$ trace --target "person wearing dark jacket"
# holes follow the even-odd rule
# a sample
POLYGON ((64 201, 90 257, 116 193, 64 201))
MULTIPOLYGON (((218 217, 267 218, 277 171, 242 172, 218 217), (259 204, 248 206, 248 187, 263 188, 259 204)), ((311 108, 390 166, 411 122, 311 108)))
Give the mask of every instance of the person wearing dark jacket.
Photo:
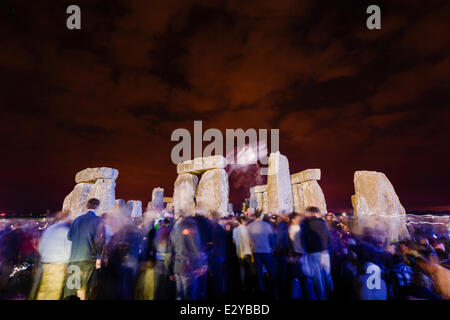
POLYGON ((105 241, 105 229, 101 218, 95 213, 100 204, 98 199, 93 198, 88 201, 87 206, 88 211, 84 214, 76 218, 68 232, 67 238, 72 242, 71 252, 68 269, 68 274, 64 289, 64 297, 76 295, 82 300, 86 299, 87 286, 89 279, 96 268, 100 268, 101 257, 105 241))
POLYGON ((173 272, 175 276, 177 295, 177 300, 196 300, 200 297, 199 292, 198 279, 206 273, 207 269, 207 262, 206 253, 202 250, 201 243, 201 239, 198 226, 195 219, 189 216, 184 217, 182 216, 175 224, 169 236, 172 250, 173 263, 173 272))
POLYGON ((225 230, 223 226, 219 224, 218 220, 217 213, 213 213, 211 218, 212 236, 212 246, 209 253, 208 258, 208 264, 211 277, 211 293, 213 298, 220 298, 224 296, 225 290, 225 277, 223 268, 225 260, 226 254, 226 234, 225 230))
POLYGON ((302 246, 308 256, 308 260, 314 283, 314 285, 317 297, 321 300, 326 300, 328 294, 332 289, 333 284, 332 284, 330 260, 329 249, 331 236, 326 221, 320 217, 320 210, 316 207, 307 207, 305 210, 306 216, 301 225, 301 232, 302 246))
POLYGON ((275 246, 273 254, 275 259, 277 262, 277 277, 279 281, 280 285, 279 292, 284 297, 288 297, 287 266, 287 259, 290 249, 289 228, 288 224, 289 216, 285 214, 279 217, 279 223, 277 224, 275 246))

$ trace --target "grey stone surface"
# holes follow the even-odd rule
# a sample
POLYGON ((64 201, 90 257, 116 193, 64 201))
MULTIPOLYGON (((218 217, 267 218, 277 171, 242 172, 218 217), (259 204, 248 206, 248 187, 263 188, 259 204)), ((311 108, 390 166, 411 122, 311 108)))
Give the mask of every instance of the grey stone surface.
POLYGON ((115 209, 119 209, 123 208, 127 206, 126 201, 123 199, 116 199, 115 202, 115 209))
POLYGON ((130 213, 130 217, 133 218, 142 218, 142 202, 138 200, 129 200, 127 203, 128 209, 130 213))
POLYGON ((67 195, 64 201, 63 206, 63 211, 70 211, 70 216, 74 218, 82 214, 86 211, 86 204, 88 200, 88 197, 93 187, 93 184, 85 183, 78 183, 74 188, 72 192, 67 195))
POLYGON ((257 198, 256 193, 251 193, 250 196, 248 204, 248 207, 251 208, 256 209, 257 207, 257 198))
POLYGON ((305 213, 304 208, 303 190, 302 189, 300 184, 292 184, 293 197, 294 207, 294 211, 295 213, 303 215, 305 213))
POLYGON ((251 189, 250 187, 250 193, 260 193, 267 192, 267 185, 259 185, 255 186, 254 185, 251 189))
POLYGON ((301 194, 303 197, 303 208, 305 209, 310 206, 318 207, 323 215, 327 213, 327 208, 324 194, 319 184, 316 180, 309 180, 311 181, 302 182, 299 187, 301 191, 299 189, 299 195, 301 194))
POLYGON ((227 161, 225 157, 218 155, 217 156, 213 156, 197 158, 193 160, 188 160, 181 163, 177 165, 177 173, 180 174, 187 173, 200 174, 208 170, 215 169, 224 169, 227 165, 227 161))
POLYGON ((154 188, 152 192, 152 203, 155 209, 156 208, 160 208, 160 209, 164 208, 164 189, 159 187, 155 188, 154 188))
POLYGON ((116 169, 105 167, 101 167, 97 168, 88 168, 81 171, 77 173, 75 179, 76 183, 89 182, 94 183, 96 180, 101 179, 107 179, 116 180, 118 177, 119 171, 116 169))
POLYGON ((262 213, 263 211, 264 201, 263 197, 263 193, 259 192, 260 193, 256 193, 257 206, 257 210, 261 211, 262 213))
POLYGON ((93 185, 88 196, 88 200, 92 198, 96 198, 100 201, 100 205, 97 211, 98 215, 105 213, 113 213, 115 206, 115 190, 116 184, 115 180, 107 179, 98 179, 93 185))
POLYGON ((182 215, 195 215, 195 203, 194 201, 198 182, 198 178, 196 175, 188 173, 182 173, 184 174, 179 174, 174 184, 173 203, 174 207, 175 217, 178 217, 182 215))
POLYGON ((263 213, 267 213, 269 212, 268 209, 268 194, 269 193, 265 192, 263 194, 263 213))
POLYGON ((354 207, 354 212, 358 220, 360 229, 369 228, 377 231, 377 236, 394 241, 404 238, 409 238, 410 236, 405 223, 405 214, 406 212, 397 195, 392 184, 384 174, 380 172, 370 171, 356 171, 354 177, 355 194, 352 198, 352 202, 354 207))
POLYGON ((308 181, 315 180, 319 181, 321 178, 321 170, 319 169, 307 169, 298 173, 292 174, 291 177, 291 184, 297 184, 308 181))
POLYGON ((197 206, 197 212, 205 214, 206 213, 217 213, 221 216, 228 216, 228 202, 229 194, 228 173, 223 169, 213 169, 205 172, 201 177, 199 184, 196 198, 197 206))
POLYGON ((269 159, 269 165, 267 181, 268 203, 268 209, 269 213, 274 214, 290 213, 293 212, 293 206, 292 191, 288 160, 286 156, 285 156, 278 152, 274 153, 271 153, 269 159))

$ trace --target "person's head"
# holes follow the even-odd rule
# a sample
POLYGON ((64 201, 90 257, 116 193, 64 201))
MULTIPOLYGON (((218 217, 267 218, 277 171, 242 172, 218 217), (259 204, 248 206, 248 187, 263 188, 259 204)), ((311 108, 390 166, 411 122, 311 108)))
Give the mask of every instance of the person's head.
POLYGON ((166 227, 170 227, 170 223, 171 225, 170 219, 166 218, 164 218, 164 220, 162 222, 162 226, 166 227))
POLYGON ((429 244, 429 242, 427 238, 423 236, 419 237, 419 244, 420 244, 424 246, 428 246, 429 244))
POLYGON ((314 206, 310 206, 305 209, 306 216, 310 217, 319 216, 320 216, 320 209, 314 206))
POLYGON ((301 216, 297 213, 293 213, 292 217, 291 218, 291 223, 294 225, 298 225, 300 224, 301 216))
POLYGON ((401 241, 400 243, 399 241, 398 248, 400 253, 402 254, 406 254, 406 253, 409 249, 408 243, 405 241, 401 241))
POLYGON ((214 210, 215 211, 211 211, 209 215, 210 219, 217 222, 220 218, 221 217, 220 213, 214 210))
POLYGON ((90 210, 95 210, 99 207, 100 203, 100 201, 99 200, 95 198, 92 198, 88 200, 87 205, 87 209, 90 210))
POLYGON ((262 212, 260 210, 256 210, 254 214, 255 219, 261 219, 262 217, 262 212))
POLYGON ((55 222, 60 221, 65 221, 69 220, 70 211, 66 210, 65 211, 61 211, 55 214, 54 219, 55 222))
POLYGON ((289 222, 289 218, 291 215, 291 213, 282 212, 280 216, 279 217, 280 221, 278 222, 282 222, 281 221, 288 223, 286 222, 289 222))
POLYGON ((246 220, 245 216, 240 216, 238 219, 239 224, 241 225, 245 225, 246 221, 246 220))

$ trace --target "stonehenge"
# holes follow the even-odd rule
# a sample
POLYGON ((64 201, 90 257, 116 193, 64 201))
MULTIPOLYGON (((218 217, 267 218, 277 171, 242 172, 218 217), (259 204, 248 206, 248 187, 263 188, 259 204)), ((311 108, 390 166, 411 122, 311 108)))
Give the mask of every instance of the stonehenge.
MULTIPOLYGON (((177 165, 177 178, 174 184, 173 197, 164 197, 164 188, 155 187, 152 192, 152 200, 149 204, 149 208, 154 209, 173 211, 175 216, 200 214, 205 215, 216 213, 222 217, 233 213, 233 206, 229 201, 229 192, 228 175, 225 169, 228 161, 220 155, 186 161, 177 165)), ((304 216, 306 207, 313 206, 318 207, 323 215, 328 212, 324 194, 319 184, 321 177, 321 169, 308 169, 290 175, 288 158, 278 152, 270 154, 267 185, 257 185, 250 188, 250 196, 241 206, 251 212, 258 210, 264 213, 279 214, 295 212, 304 216)), ((405 211, 391 183, 383 173, 374 171, 356 171, 354 175, 355 194, 351 198, 354 217, 360 231, 369 228, 377 231, 378 236, 393 241, 410 237, 405 222, 405 211)), ((115 199, 115 189, 119 171, 111 167, 86 168, 75 175, 76 187, 64 198, 63 210, 69 210, 73 219, 87 211, 86 204, 90 198, 100 199, 100 207, 96 210, 99 215, 109 212, 122 212, 132 218, 141 218, 143 214, 142 201, 115 199)))
POLYGON ((116 180, 120 171, 116 169, 104 167, 98 168, 88 168, 81 171, 76 174, 75 179, 76 185, 71 193, 68 194, 64 200, 62 210, 69 210, 72 218, 74 218, 82 214, 86 211, 86 203, 91 198, 96 198, 100 200, 100 205, 97 211, 100 214, 107 212, 111 212, 115 206, 115 192, 116 180))
POLYGON ((174 185, 173 204, 176 217, 182 215, 193 215, 196 213, 207 215, 211 213, 216 213, 220 216, 228 216, 228 202, 229 194, 228 175, 224 168, 227 166, 227 160, 222 156, 198 157, 193 160, 188 160, 178 164, 177 169, 178 176, 174 185))
MULTIPOLYGON (((327 214, 327 208, 325 198, 322 190, 318 182, 321 177, 321 173, 320 169, 309 169, 290 175, 290 184, 284 176, 284 186, 288 184, 291 186, 291 191, 287 188, 282 189, 284 193, 289 193, 293 196, 284 198, 292 198, 292 205, 286 206, 284 210, 285 213, 293 212, 304 215, 305 213, 305 209, 309 206, 315 206, 319 208, 322 214, 327 214)), ((278 204, 270 206, 269 202, 274 201, 274 197, 270 198, 269 199, 268 194, 273 193, 277 194, 278 190, 278 185, 261 185, 250 188, 250 207, 263 212, 264 213, 280 213, 284 211, 277 210, 278 204), (276 191, 268 191, 272 188, 276 188, 276 191)), ((269 173, 272 171, 269 168, 269 173)))
POLYGON ((360 229, 369 228, 377 231, 377 235, 381 238, 388 239, 391 241, 396 241, 405 238, 409 238, 410 236, 405 223, 405 216, 406 212, 399 199, 391 183, 384 173, 373 171, 355 171, 354 178, 355 195, 352 196, 352 202, 354 215, 357 219, 360 229))

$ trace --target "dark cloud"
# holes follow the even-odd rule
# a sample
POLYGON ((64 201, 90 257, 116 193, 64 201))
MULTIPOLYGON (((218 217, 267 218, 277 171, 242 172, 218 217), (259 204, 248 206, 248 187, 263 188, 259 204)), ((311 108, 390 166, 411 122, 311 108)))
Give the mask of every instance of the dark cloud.
MULTIPOLYGON (((450 45, 447 34, 450 29, 450 7, 447 1, 376 1, 382 7, 382 30, 372 31, 365 29, 365 10, 371 1, 227 1, 200 1, 82 0, 77 3, 82 9, 82 31, 70 31, 65 28, 66 8, 72 2, 43 0, 38 2, 3 0, 0 5, 0 103, 1 165, 4 170, 0 177, 0 209, 27 210, 58 209, 64 197, 73 186, 74 173, 86 167, 111 166, 120 169, 117 192, 121 198, 149 200, 152 187, 162 186, 171 194, 176 171, 170 160, 170 133, 177 128, 193 129, 193 120, 203 120, 203 128, 280 128, 281 151, 289 157, 292 172, 312 167, 322 167, 322 184, 330 209, 349 208, 352 191, 353 171, 363 169, 384 171, 392 181, 407 208, 448 207, 450 173, 448 169, 450 45)), ((247 187, 255 183, 254 167, 240 174, 233 172, 231 179, 232 199, 236 206, 243 198, 247 187)))

